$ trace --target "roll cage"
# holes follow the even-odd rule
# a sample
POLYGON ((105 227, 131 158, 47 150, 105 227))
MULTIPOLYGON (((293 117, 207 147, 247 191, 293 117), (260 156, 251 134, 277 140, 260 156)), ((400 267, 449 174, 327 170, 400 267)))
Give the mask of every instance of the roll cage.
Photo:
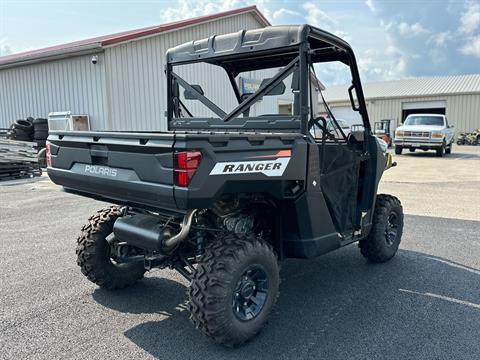
POLYGON ((304 136, 308 134, 313 114, 309 109, 311 93, 309 77, 313 64, 339 61, 350 67, 352 83, 348 90, 352 109, 359 112, 362 118, 365 132, 371 133, 371 128, 366 109, 364 96, 354 53, 349 44, 332 34, 308 25, 298 26, 275 26, 224 35, 214 35, 206 39, 186 43, 170 49, 167 53, 166 75, 167 79, 167 118, 170 130, 218 130, 235 129, 247 131, 301 132, 304 136), (207 98, 200 89, 186 81, 173 70, 175 66, 188 64, 202 62, 218 66, 224 69, 232 86, 238 105, 228 113, 207 98), (256 101, 275 89, 290 74, 298 75, 298 90, 295 95, 294 115, 277 115, 265 117, 241 117, 256 101), (266 69, 274 67, 280 68, 278 73, 260 86, 257 91, 247 97, 242 97, 234 78, 243 72, 266 69), (192 116, 180 99, 179 86, 185 89, 194 98, 198 100, 213 112, 219 118, 180 118, 181 109, 192 116))

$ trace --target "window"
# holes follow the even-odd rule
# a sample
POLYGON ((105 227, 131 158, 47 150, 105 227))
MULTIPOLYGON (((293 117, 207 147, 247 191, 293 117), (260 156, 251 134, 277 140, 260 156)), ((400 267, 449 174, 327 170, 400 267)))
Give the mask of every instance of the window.
POLYGON ((439 116, 429 116, 420 115, 416 116, 410 116, 406 119, 404 124, 407 125, 417 125, 436 126, 443 126, 444 122, 443 117, 439 116))

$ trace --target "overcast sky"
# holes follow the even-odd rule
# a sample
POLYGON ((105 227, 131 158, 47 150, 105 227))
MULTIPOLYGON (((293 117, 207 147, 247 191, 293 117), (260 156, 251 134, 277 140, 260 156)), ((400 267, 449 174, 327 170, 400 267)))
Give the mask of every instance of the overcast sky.
MULTIPOLYGON (((332 32, 347 40, 356 52, 363 81, 371 81, 423 76, 480 73, 480 0, 433 1, 383 1, 375 0, 341 1, 243 0, 214 1, 210 0, 126 1, 119 0, 111 1, 94 0, 74 1, 44 1, 0 0, 0 55, 18 52, 120 31, 198 16, 255 4, 274 25, 309 23, 332 32)), ((332 68, 325 68, 319 76, 327 85, 346 82, 345 74, 332 68)))

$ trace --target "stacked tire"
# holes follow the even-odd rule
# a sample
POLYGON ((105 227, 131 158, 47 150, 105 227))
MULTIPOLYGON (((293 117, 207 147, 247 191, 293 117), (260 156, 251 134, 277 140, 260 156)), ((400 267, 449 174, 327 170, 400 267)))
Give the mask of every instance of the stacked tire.
POLYGON ((35 142, 38 153, 38 161, 41 168, 46 167, 46 153, 45 151, 46 141, 48 137, 48 120, 44 118, 38 118, 34 119, 30 117, 24 120, 22 119, 17 120, 12 124, 7 132, 7 139, 22 141, 35 142))
POLYGON ((8 138, 21 141, 32 141, 33 137, 34 128, 32 123, 30 119, 25 120, 19 119, 14 122, 11 126, 7 134, 8 138))
POLYGON ((32 121, 33 129, 33 139, 37 144, 38 149, 44 148, 45 146, 48 135, 48 120, 44 118, 37 118, 32 121))

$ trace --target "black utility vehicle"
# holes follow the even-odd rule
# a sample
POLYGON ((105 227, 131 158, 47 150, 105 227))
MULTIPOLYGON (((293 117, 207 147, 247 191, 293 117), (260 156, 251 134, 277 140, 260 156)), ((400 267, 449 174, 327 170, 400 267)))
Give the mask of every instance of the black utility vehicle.
MULTIPOLYGON (((228 346, 236 346, 251 338, 261 330, 277 299, 280 279, 278 261, 287 258, 313 258, 357 241, 362 255, 372 262, 385 262, 395 255, 402 235, 403 215, 400 202, 393 196, 376 194, 378 184, 384 170, 392 165, 390 157, 381 146, 371 131, 354 53, 347 43, 331 34, 308 25, 271 27, 215 36, 181 45, 168 50, 166 59, 168 132, 75 132, 51 131, 48 140, 48 175, 67 191, 118 204, 99 211, 90 217, 77 242, 78 265, 89 280, 107 289, 123 288, 142 278, 145 271, 154 268, 174 268, 191 282, 188 303, 194 325, 215 340, 228 346), (354 126, 347 137, 339 127, 334 133, 326 127, 326 119, 314 112, 320 86, 315 78, 314 63, 339 62, 349 67, 353 81, 349 91, 353 110, 358 111, 363 121, 362 126, 354 126), (224 76, 225 83, 218 82, 209 90, 185 80, 187 76, 211 76, 205 70, 209 65, 224 76), (260 109, 268 105, 268 98, 284 93, 292 97, 291 113, 284 110, 264 113, 260 109), (233 95, 231 109, 223 108, 210 97, 216 93, 226 97, 226 84, 233 95), (239 76, 256 72, 266 75, 263 79, 239 86, 239 76), (314 128, 322 134, 312 135, 314 128)), ((336 119, 326 105, 329 119, 336 119)))

